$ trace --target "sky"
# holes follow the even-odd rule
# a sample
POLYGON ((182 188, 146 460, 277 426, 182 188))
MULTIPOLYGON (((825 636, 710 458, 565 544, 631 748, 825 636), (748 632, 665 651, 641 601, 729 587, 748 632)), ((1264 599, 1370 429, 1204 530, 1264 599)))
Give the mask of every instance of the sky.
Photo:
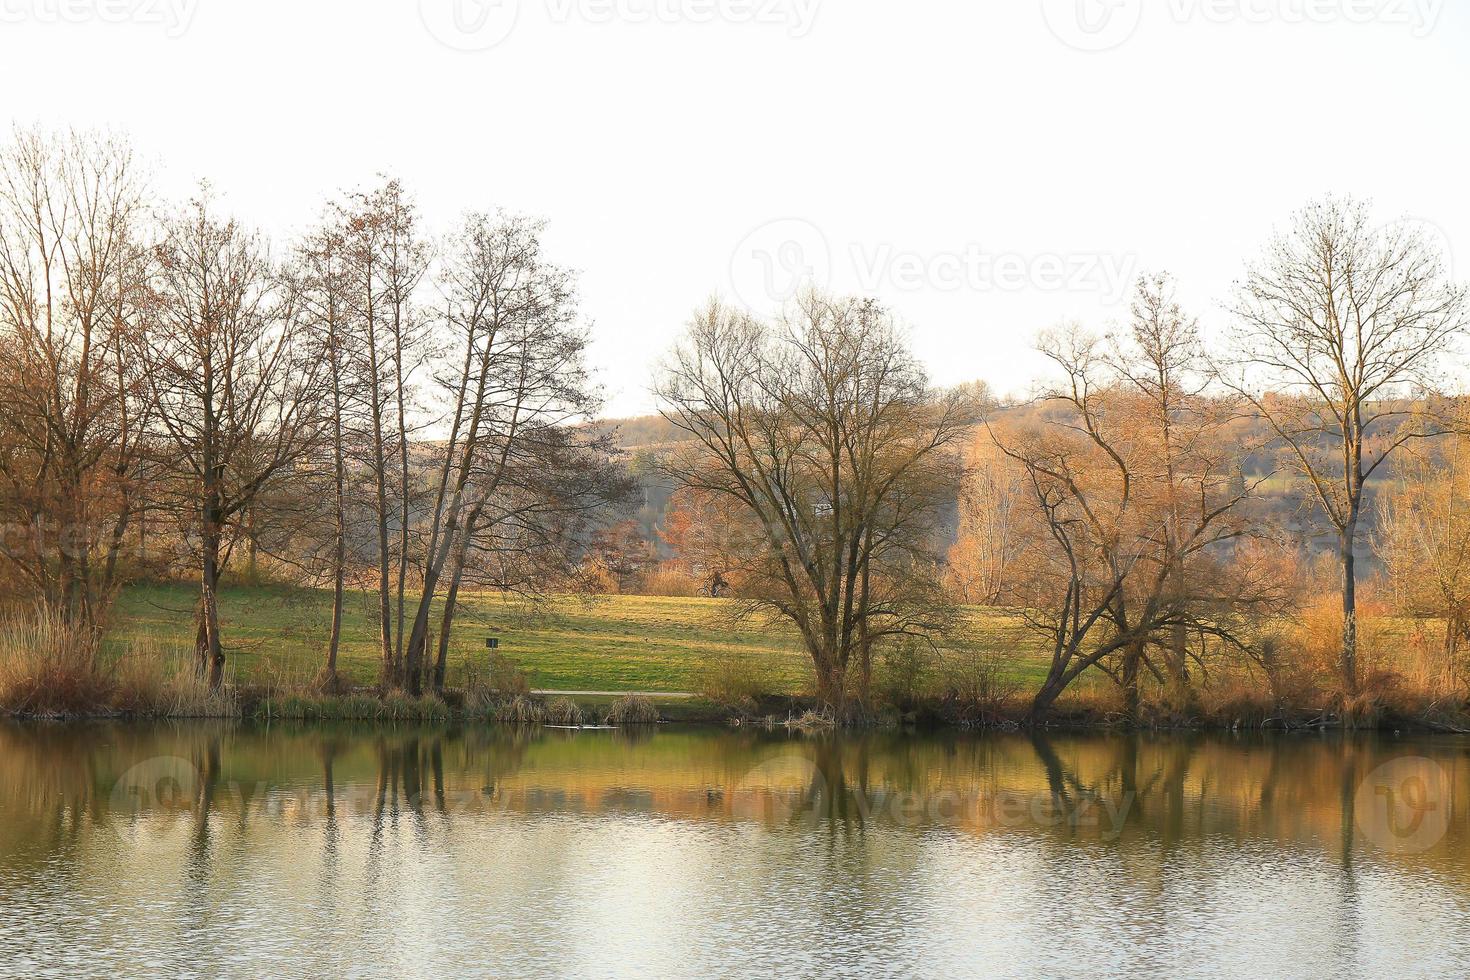
POLYGON ((335 193, 396 175, 416 194, 429 228, 448 231, 463 211, 501 208, 545 216, 549 256, 577 270, 608 416, 652 412, 651 377, 693 310, 713 293, 769 316, 801 282, 882 299, 897 313, 936 384, 984 380, 1002 392, 1024 394, 1045 368, 1033 348, 1038 332, 1069 320, 1102 331, 1126 317, 1130 286, 1139 274, 1167 271, 1209 335, 1223 334, 1232 282, 1297 208, 1328 192, 1368 198, 1383 221, 1413 220, 1442 245, 1461 280, 1470 274, 1470 4, 1445 0, 295 0, 0 0, 0 92, 14 125, 120 129, 155 167, 160 191, 181 198, 206 177, 231 211, 285 248, 335 193))

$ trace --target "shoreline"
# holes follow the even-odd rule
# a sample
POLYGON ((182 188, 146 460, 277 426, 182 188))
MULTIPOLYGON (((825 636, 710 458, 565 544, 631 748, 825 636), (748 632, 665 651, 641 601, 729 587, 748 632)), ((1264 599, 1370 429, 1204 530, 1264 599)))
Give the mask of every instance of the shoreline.
POLYGON ((533 692, 478 711, 464 708, 462 692, 449 692, 448 698, 381 698, 361 690, 333 697, 296 693, 277 699, 255 690, 233 691, 234 712, 164 713, 105 710, 70 713, 0 712, 0 720, 25 723, 229 721, 243 723, 289 722, 315 724, 350 723, 385 727, 482 725, 512 728, 551 728, 557 730, 634 730, 666 725, 811 733, 854 733, 885 732, 917 735, 950 732, 1064 732, 1188 734, 1265 733, 1279 734, 1374 733, 1455 736, 1470 735, 1470 724, 1388 713, 1354 721, 1329 713, 1300 712, 1253 722, 1241 718, 1229 722, 1203 717, 1146 718, 1133 723, 1090 705, 1041 719, 1029 718, 1024 710, 997 710, 980 719, 947 717, 935 706, 901 714, 889 710, 856 723, 838 724, 816 710, 815 702, 797 697, 774 699, 752 709, 719 704, 691 692, 680 692, 678 697, 650 699, 645 692, 591 692, 572 701, 580 713, 572 719, 547 716, 544 709, 554 700, 568 701, 567 692, 533 692), (621 721, 607 716, 615 705, 637 701, 652 706, 658 717, 621 721), (540 713, 525 715, 526 704, 536 705, 540 713))

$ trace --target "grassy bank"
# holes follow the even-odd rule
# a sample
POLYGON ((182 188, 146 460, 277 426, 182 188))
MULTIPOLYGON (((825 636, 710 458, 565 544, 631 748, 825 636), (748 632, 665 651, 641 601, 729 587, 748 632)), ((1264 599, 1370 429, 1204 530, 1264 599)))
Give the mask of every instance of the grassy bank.
MULTIPOLYGON (((700 692, 712 667, 736 661, 751 665, 772 693, 794 695, 810 689, 810 661, 793 632, 781 626, 733 620, 734 604, 724 600, 633 596, 557 599, 536 610, 514 600, 487 594, 462 597, 450 659, 450 683, 487 666, 486 636, 499 637, 499 652, 528 672, 532 688, 554 690, 700 692)), ((309 681, 322 665, 332 598, 327 591, 263 587, 222 589, 220 612, 230 675, 241 685, 309 681)), ((194 590, 184 586, 137 586, 123 593, 110 643, 120 646, 146 637, 184 646, 192 642, 194 590)), ((994 610, 974 609, 965 622, 964 644, 1004 662, 1006 677, 1024 687, 1040 681, 1046 666, 1037 648, 1017 635, 1018 617, 994 610)), ((369 686, 378 680, 375 596, 359 592, 351 596, 345 612, 338 671, 350 684, 369 686)))
MULTIPOLYGON (((810 660, 792 631, 780 625, 739 619, 736 604, 720 600, 645 596, 564 597, 534 606, 491 594, 464 597, 450 658, 447 698, 380 697, 374 598, 365 592, 350 595, 338 659, 345 690, 328 696, 312 691, 324 659, 331 598, 325 591, 275 587, 227 588, 219 596, 228 678, 224 696, 204 690, 192 668, 194 590, 182 584, 133 587, 121 595, 101 646, 84 643, 53 623, 38 629, 17 617, 0 631, 0 709, 25 714, 212 715, 387 722, 478 720, 596 723, 647 714, 647 706, 622 697, 632 691, 677 694, 653 699, 659 715, 668 720, 781 722, 803 716, 814 725, 810 660), (497 653, 485 647, 490 635, 500 641, 497 653)), ((1372 621, 1373 659, 1365 671, 1366 694, 1358 705, 1345 705, 1313 680, 1332 673, 1326 666, 1292 680, 1299 688, 1284 700, 1259 671, 1224 661, 1199 677, 1189 704, 1173 705, 1156 690, 1148 700, 1143 724, 1155 727, 1333 727, 1349 715, 1376 724, 1464 728, 1464 699, 1438 694, 1422 675, 1426 625, 1380 616, 1372 621)), ((988 724, 1020 721, 1047 668, 1046 653, 1013 612, 972 607, 944 649, 883 658, 873 681, 883 721, 988 724)), ((1118 690, 1099 673, 1077 682, 1056 705, 1054 723, 1083 726, 1119 724, 1118 690)), ((1331 624, 1307 622, 1292 627, 1323 648, 1300 656, 1331 661, 1331 624)))

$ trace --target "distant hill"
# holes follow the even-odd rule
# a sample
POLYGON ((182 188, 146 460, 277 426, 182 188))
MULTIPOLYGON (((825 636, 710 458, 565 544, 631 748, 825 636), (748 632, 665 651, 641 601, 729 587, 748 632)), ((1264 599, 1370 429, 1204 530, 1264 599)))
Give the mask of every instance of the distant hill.
MULTIPOLYGON (((1227 439, 1239 447, 1238 461, 1245 479, 1265 481, 1252 508, 1262 524, 1285 528, 1297 536, 1310 551, 1324 551, 1336 546, 1330 536, 1312 528, 1310 495, 1304 482, 1291 471, 1278 449, 1265 448, 1271 441, 1269 433, 1260 421, 1241 418, 1227 428, 1227 439)), ((661 477, 655 464, 659 450, 691 438, 658 414, 625 418, 603 419, 591 424, 599 431, 612 433, 616 445, 629 454, 629 465, 641 485, 641 497, 631 514, 647 539, 662 551, 657 535, 663 524, 672 490, 661 477)), ((1375 474, 1369 485, 1368 501, 1369 521, 1373 520, 1377 494, 1393 475, 1387 467, 1375 474)), ((947 507, 935 530, 943 540, 953 540, 957 525, 957 509, 947 507)), ((999 408, 998 416, 1016 418, 1046 411, 1033 403, 999 408)), ((1360 543, 1360 559, 1375 562, 1367 535, 1360 543)))
POLYGON ((660 415, 647 415, 634 417, 599 420, 592 425, 598 432, 613 432, 617 446, 627 451, 656 447, 688 440, 688 434, 674 426, 660 415))

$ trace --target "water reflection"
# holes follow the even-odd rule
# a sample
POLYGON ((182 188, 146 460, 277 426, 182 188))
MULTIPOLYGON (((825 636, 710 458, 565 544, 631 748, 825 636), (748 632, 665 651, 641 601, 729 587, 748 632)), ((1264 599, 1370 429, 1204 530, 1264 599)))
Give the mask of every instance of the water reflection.
POLYGON ((1470 771, 1463 739, 976 735, 797 738, 763 733, 674 730, 633 738, 617 733, 475 729, 431 731, 91 724, 0 726, 0 932, 12 952, 3 973, 416 974, 948 972, 1260 975, 1466 974, 1470 933, 1470 771))

